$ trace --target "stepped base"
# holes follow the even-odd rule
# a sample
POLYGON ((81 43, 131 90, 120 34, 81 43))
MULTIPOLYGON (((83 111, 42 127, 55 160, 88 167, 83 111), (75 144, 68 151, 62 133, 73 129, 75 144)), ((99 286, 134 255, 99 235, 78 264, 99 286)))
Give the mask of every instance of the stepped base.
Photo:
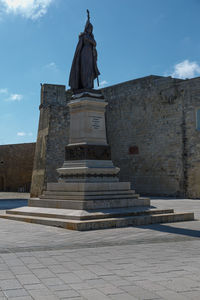
POLYGON ((174 209, 164 209, 166 210, 158 209, 151 209, 148 207, 126 208, 95 210, 81 210, 59 209, 49 208, 29 207, 22 207, 6 211, 7 214, 12 215, 23 215, 40 217, 55 218, 63 219, 84 220, 90 220, 110 218, 121 217, 133 216, 161 214, 166 213, 174 213, 174 209))
POLYGON ((28 204, 31 207, 41 207, 52 208, 63 209, 86 210, 97 209, 114 208, 135 207, 145 206, 149 206, 150 202, 150 200, 145 198, 133 199, 125 199, 127 198, 119 199, 103 199, 87 201, 69 200, 59 199, 58 201, 55 196, 55 198, 53 199, 46 198, 44 199, 35 198, 29 199, 28 204))
POLYGON ((28 205, 32 207, 39 207, 54 208, 63 209, 86 210, 97 209, 120 208, 150 206, 150 200, 147 198, 139 198, 139 194, 136 194, 134 190, 131 190, 129 182, 110 182, 102 183, 98 182, 92 183, 81 183, 83 182, 75 183, 67 183, 62 182, 58 183, 49 183, 47 186, 47 190, 38 198, 33 198, 29 199, 28 205))
POLYGON ((131 190, 129 182, 85 183, 63 183, 49 183, 45 192, 38 198, 29 198, 28 207, 23 207, 6 211, 6 215, 0 215, 0 218, 4 218, 14 220, 59 227, 68 229, 81 231, 131 226, 145 225, 157 223, 163 223, 194 220, 194 213, 174 213, 173 209, 152 209, 150 206, 150 199, 139 197, 134 190, 131 190))
POLYGON ((160 210, 145 208, 145 207, 126 209, 117 209, 97 211, 93 211, 52 209, 31 207, 23 207, 21 208, 15 209, 7 211, 5 215, 0 215, 0 218, 8 219, 51 226, 61 227, 66 229, 82 231, 121 227, 145 225, 160 223, 164 223, 186 221, 194 220, 194 213, 174 213, 172 209, 164 210, 160 210))

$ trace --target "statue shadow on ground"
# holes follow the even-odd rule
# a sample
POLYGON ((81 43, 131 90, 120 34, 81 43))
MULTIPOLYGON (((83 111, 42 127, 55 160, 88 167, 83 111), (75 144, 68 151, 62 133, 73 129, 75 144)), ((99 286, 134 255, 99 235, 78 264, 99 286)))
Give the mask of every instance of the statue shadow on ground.
POLYGON ((185 228, 174 227, 173 225, 171 226, 164 224, 154 224, 150 225, 142 226, 137 226, 137 227, 145 229, 148 228, 152 230, 168 233, 170 233, 174 234, 187 236, 192 237, 200 238, 200 230, 197 230, 185 228))
POLYGON ((27 206, 28 204, 28 199, 1 199, 0 202, 0 210, 12 209, 17 208, 24 206, 27 206))

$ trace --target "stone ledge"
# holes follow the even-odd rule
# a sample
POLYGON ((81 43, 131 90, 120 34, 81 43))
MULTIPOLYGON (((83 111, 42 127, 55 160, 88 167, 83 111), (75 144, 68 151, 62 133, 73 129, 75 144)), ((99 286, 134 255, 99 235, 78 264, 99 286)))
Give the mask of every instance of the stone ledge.
POLYGON ((49 208, 29 207, 22 207, 6 211, 7 214, 12 215, 26 215, 40 217, 65 219, 82 220, 103 219, 117 217, 134 216, 149 215, 153 215, 170 213, 174 213, 174 209, 152 209, 148 207, 142 207, 126 208, 110 209, 94 210, 96 211, 90 210, 83 210, 57 209, 49 208))
POLYGON ((189 221, 194 220, 194 213, 165 213, 167 214, 149 215, 135 216, 131 217, 111 218, 105 219, 80 221, 74 220, 70 220, 54 218, 49 218, 29 216, 17 215, 10 215, 8 214, 4 215, 0 215, 0 218, 11 219, 11 220, 28 222, 29 223, 43 224, 43 225, 59 227, 71 230, 83 231, 92 230, 104 229, 111 228, 115 228, 131 226, 137 226, 153 224, 158 223, 165 223, 174 222, 189 221))
POLYGON ((34 207, 42 207, 51 208, 64 209, 85 210, 89 210, 118 208, 139 207, 146 206, 150 206, 150 200, 147 198, 138 198, 138 195, 135 195, 135 197, 129 198, 110 199, 85 200, 70 200, 56 199, 56 197, 53 199, 49 198, 41 199, 37 198, 33 198, 29 199, 28 204, 29 206, 34 207))
POLYGON ((75 192, 80 191, 78 192, 85 191, 94 191, 92 192, 101 191, 116 191, 121 190, 119 191, 126 190, 130 190, 130 182, 105 182, 97 183, 99 182, 93 183, 83 183, 79 182, 81 183, 47 183, 47 191, 73 191, 75 192))

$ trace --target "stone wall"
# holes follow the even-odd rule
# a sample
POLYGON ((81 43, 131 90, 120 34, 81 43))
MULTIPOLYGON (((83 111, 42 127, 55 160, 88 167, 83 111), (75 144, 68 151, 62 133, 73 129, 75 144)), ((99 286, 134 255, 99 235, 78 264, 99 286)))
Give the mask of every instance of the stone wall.
POLYGON ((178 89, 180 81, 170 78, 165 78, 153 76, 148 77, 143 78, 107 88, 103 90, 105 96, 109 103, 107 114, 107 129, 108 139, 111 146, 112 156, 114 163, 121 169, 120 178, 123 181, 131 181, 133 189, 142 194, 161 195, 183 195, 183 173, 182 150, 182 95, 178 89))
POLYGON ((41 94, 40 115, 38 133, 35 155, 33 172, 32 176, 31 197, 35 197, 42 193, 43 190, 46 186, 47 182, 53 182, 57 181, 57 174, 56 169, 62 166, 64 159, 65 147, 68 142, 69 118, 68 109, 66 105, 67 95, 65 91, 65 86, 59 85, 54 85, 44 84, 41 89, 41 94))
POLYGON ((29 192, 30 190, 32 170, 33 168, 33 163, 35 148, 35 143, 27 143, 25 144, 4 145, 0 146, 0 191, 8 191, 29 192))
POLYGON ((184 101, 183 112, 185 120, 184 129, 184 137, 183 141, 184 153, 183 159, 184 163, 184 181, 185 193, 187 197, 192 198, 200 198, 200 132, 197 128, 197 110, 200 109, 200 78, 196 78, 189 80, 187 80, 181 83, 180 88, 182 88, 184 101))
MULTIPOLYGON (((158 76, 149 76, 102 89, 102 91, 108 102, 106 116, 108 140, 111 146, 112 158, 116 166, 121 167, 120 177, 121 181, 131 181, 133 188, 139 193, 149 195, 165 195, 187 197, 200 197, 199 178, 200 151, 199 136, 200 132, 196 130, 196 108, 200 108, 199 89, 200 78, 188 80, 181 80, 158 76)), ((64 160, 64 147, 68 143, 69 129, 69 116, 67 102, 70 98, 70 93, 61 85, 42 85, 41 95, 40 118, 33 175, 31 196, 38 196, 46 186, 47 182, 57 181, 58 177, 56 169, 61 166, 64 160)))

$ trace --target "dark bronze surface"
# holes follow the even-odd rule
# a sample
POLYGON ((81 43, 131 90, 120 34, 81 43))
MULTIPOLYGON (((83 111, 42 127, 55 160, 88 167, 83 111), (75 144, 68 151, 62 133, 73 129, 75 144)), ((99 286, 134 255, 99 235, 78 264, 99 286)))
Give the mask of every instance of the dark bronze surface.
POLYGON ((79 40, 74 56, 71 69, 69 81, 69 85, 73 91, 81 89, 94 89, 94 81, 100 74, 97 65, 97 57, 96 42, 94 38, 93 31, 93 26, 90 22, 90 18, 89 11, 87 11, 88 15, 88 19, 86 23, 84 32, 79 34, 79 40))

